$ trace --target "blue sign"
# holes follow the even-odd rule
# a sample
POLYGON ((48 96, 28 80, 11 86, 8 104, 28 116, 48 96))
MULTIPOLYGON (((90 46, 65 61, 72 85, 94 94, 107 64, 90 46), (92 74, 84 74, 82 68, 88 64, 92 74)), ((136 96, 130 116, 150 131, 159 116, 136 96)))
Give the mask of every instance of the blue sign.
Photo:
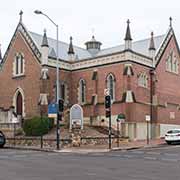
POLYGON ((57 114, 57 104, 56 103, 52 103, 48 105, 48 114, 57 114))

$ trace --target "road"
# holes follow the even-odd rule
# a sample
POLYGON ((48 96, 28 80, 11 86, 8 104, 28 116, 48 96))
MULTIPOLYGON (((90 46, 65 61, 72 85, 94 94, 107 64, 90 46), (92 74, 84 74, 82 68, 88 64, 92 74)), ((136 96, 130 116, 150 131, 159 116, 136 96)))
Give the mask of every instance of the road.
POLYGON ((126 151, 122 151, 98 153, 85 153, 81 154, 73 153, 56 153, 29 151, 16 150, 4 149, 0 149, 0 180, 180 180, 180 145, 175 146, 167 146, 160 148, 146 149, 126 151))

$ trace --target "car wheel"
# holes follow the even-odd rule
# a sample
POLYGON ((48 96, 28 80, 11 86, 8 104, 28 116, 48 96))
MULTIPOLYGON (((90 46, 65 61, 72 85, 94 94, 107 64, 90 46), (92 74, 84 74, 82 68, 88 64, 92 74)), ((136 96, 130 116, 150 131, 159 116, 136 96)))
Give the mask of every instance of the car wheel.
POLYGON ((167 144, 170 145, 171 145, 171 142, 170 141, 166 141, 167 144))

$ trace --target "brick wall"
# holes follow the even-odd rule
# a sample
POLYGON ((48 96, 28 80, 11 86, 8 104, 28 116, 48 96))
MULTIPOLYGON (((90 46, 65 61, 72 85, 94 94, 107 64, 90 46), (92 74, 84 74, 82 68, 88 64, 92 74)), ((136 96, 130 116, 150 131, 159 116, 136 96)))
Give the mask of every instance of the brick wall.
POLYGON ((40 69, 41 67, 35 56, 33 54, 29 47, 20 34, 18 32, 15 40, 12 44, 11 48, 9 50, 8 55, 1 71, 0 72, 0 80, 1 84, 0 93, 0 106, 5 108, 9 108, 9 106, 12 106, 13 102, 13 97, 15 93, 17 88, 19 87, 24 91, 25 99, 25 113, 26 117, 29 117, 35 115, 39 113, 38 103, 40 91, 39 85, 40 83, 40 69), (25 76, 14 78, 12 73, 13 71, 13 61, 17 52, 21 52, 24 54, 25 64, 25 76))

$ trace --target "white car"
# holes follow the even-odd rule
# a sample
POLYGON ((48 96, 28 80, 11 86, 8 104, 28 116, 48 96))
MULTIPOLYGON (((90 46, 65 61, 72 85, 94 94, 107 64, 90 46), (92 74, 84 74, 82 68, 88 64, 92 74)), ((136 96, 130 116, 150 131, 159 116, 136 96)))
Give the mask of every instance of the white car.
POLYGON ((165 142, 166 140, 167 144, 170 144, 174 142, 174 143, 177 142, 175 143, 180 142, 180 129, 172 129, 168 131, 165 135, 165 142))

